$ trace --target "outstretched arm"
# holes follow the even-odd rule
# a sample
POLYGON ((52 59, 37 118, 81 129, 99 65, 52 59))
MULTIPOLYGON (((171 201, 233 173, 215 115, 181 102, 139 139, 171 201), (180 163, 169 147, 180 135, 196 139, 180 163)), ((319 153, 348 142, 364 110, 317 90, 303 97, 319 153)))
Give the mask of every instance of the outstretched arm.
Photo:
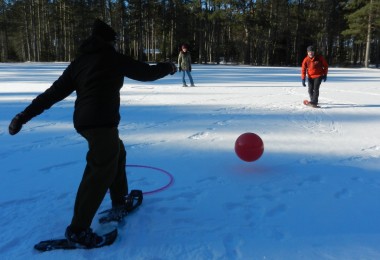
POLYGON ((146 63, 135 60, 127 56, 123 56, 122 66, 124 67, 125 76, 131 79, 141 81, 153 81, 164 77, 170 74, 174 74, 177 70, 176 66, 170 62, 158 63, 155 65, 150 65, 146 63))
POLYGON ((9 126, 9 132, 12 136, 16 134, 21 130, 22 126, 34 117, 40 114, 45 110, 50 108, 54 104, 62 100, 71 94, 74 90, 74 85, 71 78, 70 65, 63 73, 58 80, 55 81, 50 88, 49 88, 44 92, 36 97, 28 107, 26 107, 24 111, 16 115, 12 120, 9 126))

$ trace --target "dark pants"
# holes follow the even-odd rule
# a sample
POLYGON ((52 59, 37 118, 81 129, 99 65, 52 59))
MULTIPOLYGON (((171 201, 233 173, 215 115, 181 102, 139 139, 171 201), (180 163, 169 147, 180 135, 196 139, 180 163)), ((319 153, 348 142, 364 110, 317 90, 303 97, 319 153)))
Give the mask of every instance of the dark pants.
POLYGON ((310 97, 310 101, 314 104, 318 104, 319 92, 320 86, 322 81, 322 77, 317 77, 319 78, 313 78, 315 79, 308 78, 308 92, 310 97))
POLYGON ((91 129, 79 132, 88 142, 89 149, 86 158, 87 162, 81 182, 78 189, 74 209, 74 215, 70 226, 76 229, 82 229, 89 228, 96 213, 106 194, 108 189, 110 190, 110 196, 113 204, 123 203, 125 197, 128 193, 127 179, 125 170, 126 158, 126 152, 123 143, 119 137, 118 130, 115 126, 114 128, 103 128, 91 129))

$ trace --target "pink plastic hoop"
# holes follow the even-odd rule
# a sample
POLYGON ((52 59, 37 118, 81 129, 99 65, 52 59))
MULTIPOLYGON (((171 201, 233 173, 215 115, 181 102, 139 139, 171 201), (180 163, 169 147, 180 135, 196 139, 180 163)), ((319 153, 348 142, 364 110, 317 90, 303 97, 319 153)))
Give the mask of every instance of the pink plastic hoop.
POLYGON ((151 166, 139 165, 131 164, 127 164, 126 167, 139 168, 152 169, 160 172, 165 174, 169 179, 169 182, 165 185, 164 186, 154 190, 143 192, 144 195, 148 195, 160 192, 168 188, 174 183, 174 179, 173 175, 166 171, 162 169, 155 167, 151 166))

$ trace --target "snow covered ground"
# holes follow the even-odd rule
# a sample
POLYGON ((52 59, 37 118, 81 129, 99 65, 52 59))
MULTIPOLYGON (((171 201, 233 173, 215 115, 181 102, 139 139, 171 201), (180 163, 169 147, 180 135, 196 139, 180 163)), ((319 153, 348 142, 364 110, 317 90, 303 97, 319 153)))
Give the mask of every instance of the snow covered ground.
MULTIPOLYGON (((158 167, 174 175, 175 183, 163 191, 145 195, 143 206, 128 217, 124 225, 119 226, 119 236, 113 246, 92 250, 59 251, 39 253, 32 246, 39 241, 62 236, 71 219, 75 195, 85 165, 86 143, 72 128, 73 96, 66 99, 31 121, 15 136, 8 135, 8 125, 13 116, 24 109, 36 95, 45 90, 60 75, 67 63, 24 63, 20 64, 0 64, 0 228, 0 259, 147 259, 151 260, 210 259, 380 259, 380 70, 331 68, 326 82, 322 84, 320 94, 321 110, 303 106, 302 101, 308 97, 307 90, 301 86, 300 68, 195 65, 192 74, 197 87, 183 89, 179 73, 154 82, 142 83, 126 79, 122 94, 122 99, 120 132, 128 152, 127 164, 158 167), (243 132, 254 132, 262 137, 265 148, 263 156, 257 161, 249 163, 240 160, 234 152, 234 141, 243 132)), ((158 170, 127 166, 130 188, 148 192, 166 185, 169 177, 158 170)), ((112 226, 100 226, 95 218, 93 225, 95 231, 103 232, 112 226)), ((110 202, 108 196, 99 210, 108 209, 110 202)))

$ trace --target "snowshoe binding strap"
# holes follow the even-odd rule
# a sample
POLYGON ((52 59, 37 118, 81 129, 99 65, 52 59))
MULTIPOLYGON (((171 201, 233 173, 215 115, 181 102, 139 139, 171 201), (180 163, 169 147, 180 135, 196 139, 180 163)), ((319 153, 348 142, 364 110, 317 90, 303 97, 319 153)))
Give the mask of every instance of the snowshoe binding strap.
POLYGON ((102 224, 115 221, 116 222, 122 222, 125 216, 126 216, 131 212, 133 211, 142 204, 143 198, 143 194, 141 190, 132 190, 128 195, 125 200, 125 203, 123 204, 101 212, 98 214, 102 214, 105 215, 98 220, 102 224))
POLYGON ((126 201, 127 211, 130 212, 131 212, 142 204, 143 198, 143 192, 140 190, 132 190, 128 196, 126 197, 126 201))

